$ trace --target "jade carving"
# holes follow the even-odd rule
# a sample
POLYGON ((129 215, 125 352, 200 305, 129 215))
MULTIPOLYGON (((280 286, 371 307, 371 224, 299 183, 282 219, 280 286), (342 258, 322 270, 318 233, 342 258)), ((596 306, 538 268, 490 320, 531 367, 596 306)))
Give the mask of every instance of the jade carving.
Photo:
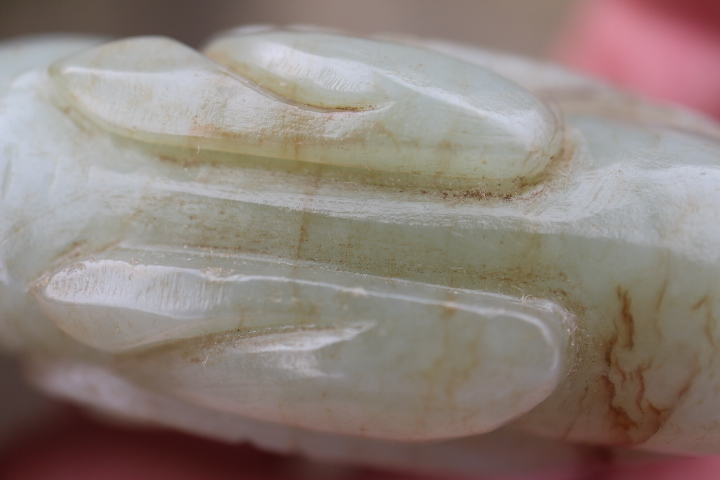
POLYGON ((442 42, 354 37, 304 29, 249 28, 218 35, 200 52, 168 38, 144 37, 107 42, 75 38, 17 41, 0 48, 0 306, 0 347, 27 360, 33 381, 48 392, 115 414, 229 440, 249 440, 268 448, 365 463, 411 463, 419 456, 435 467, 466 457, 467 470, 504 470, 513 462, 496 451, 523 451, 528 463, 580 461, 586 444, 686 454, 720 454, 720 129, 710 121, 678 109, 656 105, 553 66, 442 42))

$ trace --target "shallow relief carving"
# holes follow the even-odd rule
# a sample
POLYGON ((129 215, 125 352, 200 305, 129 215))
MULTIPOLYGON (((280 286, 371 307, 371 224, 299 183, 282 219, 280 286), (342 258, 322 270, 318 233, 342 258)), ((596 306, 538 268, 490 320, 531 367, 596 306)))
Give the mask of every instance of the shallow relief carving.
POLYGON ((218 36, 200 52, 169 39, 149 36, 105 43, 75 39, 8 44, 0 53, 12 60, 0 76, 0 167, 2 177, 0 345, 27 359, 33 380, 44 390, 106 411, 229 440, 249 439, 265 447, 353 461, 412 464, 419 455, 440 468, 463 452, 468 471, 510 469, 513 451, 526 456, 525 465, 585 461, 588 444, 690 454, 720 453, 718 289, 720 285, 718 229, 720 134, 715 124, 686 112, 645 102, 559 68, 446 43, 406 39, 369 39, 298 29, 243 29, 218 36))

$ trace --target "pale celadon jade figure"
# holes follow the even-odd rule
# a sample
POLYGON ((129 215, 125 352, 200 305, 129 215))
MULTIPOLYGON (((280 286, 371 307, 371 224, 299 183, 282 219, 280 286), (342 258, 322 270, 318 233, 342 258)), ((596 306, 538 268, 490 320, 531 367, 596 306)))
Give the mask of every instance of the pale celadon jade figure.
POLYGON ((26 360, 32 381, 46 391, 109 413, 232 441, 250 441, 267 448, 350 462, 492 472, 557 465, 582 465, 597 445, 682 454, 720 454, 720 130, 712 122, 676 109, 651 104, 556 67, 442 42, 354 37, 306 29, 246 28, 218 36, 200 52, 167 38, 143 37, 108 42, 84 38, 25 39, 7 43, 0 50, 0 347, 26 360))

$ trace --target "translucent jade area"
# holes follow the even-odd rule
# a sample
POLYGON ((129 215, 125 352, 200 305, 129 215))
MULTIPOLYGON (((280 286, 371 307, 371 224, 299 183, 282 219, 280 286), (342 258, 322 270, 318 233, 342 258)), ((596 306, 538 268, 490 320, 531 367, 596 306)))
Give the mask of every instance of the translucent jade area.
POLYGON ((92 121, 118 134, 155 143, 183 146, 194 143, 198 148, 380 171, 479 179, 502 179, 535 176, 558 154, 562 145, 562 128, 554 113, 540 98, 518 85, 482 67, 417 48, 363 39, 310 33, 272 32, 263 34, 230 36, 218 39, 205 49, 210 59, 181 44, 165 38, 140 38, 114 42, 55 63, 50 71, 66 100, 92 121))

